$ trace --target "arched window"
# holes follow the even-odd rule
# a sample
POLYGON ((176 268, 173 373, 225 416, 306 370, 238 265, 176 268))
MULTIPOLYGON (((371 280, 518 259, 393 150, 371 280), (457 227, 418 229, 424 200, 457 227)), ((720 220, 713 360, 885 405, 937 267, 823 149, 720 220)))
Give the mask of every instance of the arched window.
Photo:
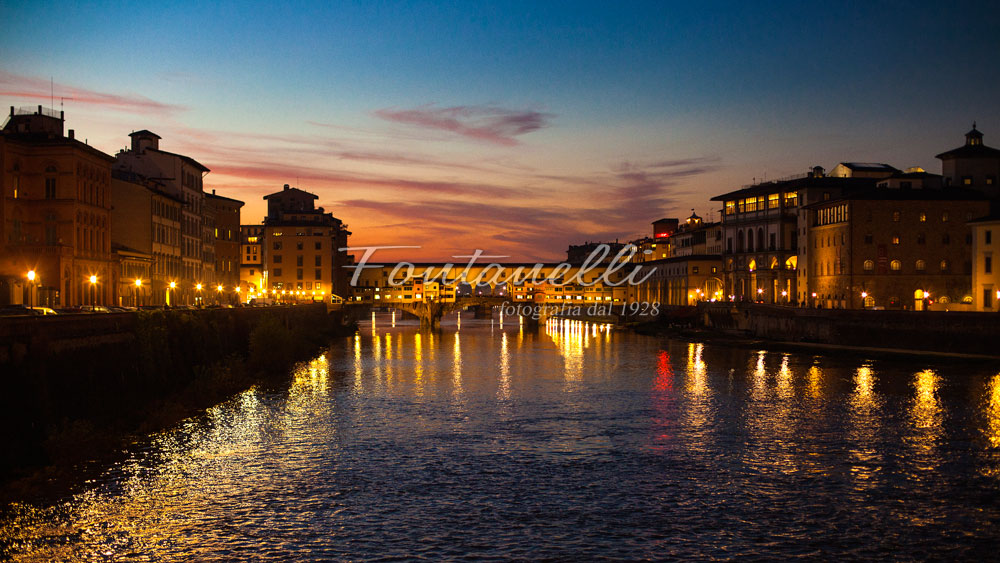
POLYGON ((948 271, 950 267, 949 261, 947 260, 942 260, 940 263, 940 270, 943 271, 948 271))
POLYGON ((866 308, 870 308, 875 306, 875 298, 869 295, 864 298, 864 307, 866 308))
POLYGON ((743 252, 745 247, 744 242, 744 234, 741 229, 737 234, 737 252, 743 252))
POLYGON ((916 270, 919 271, 924 271, 926 268, 926 262, 923 260, 917 260, 915 264, 916 270))
POLYGON ((753 252, 754 248, 754 239, 753 230, 749 229, 747 232, 747 252, 753 252))
POLYGON ((874 269, 874 261, 872 260, 865 260, 863 266, 864 270, 867 271, 873 271, 874 269))
POLYGON ((901 269, 901 262, 898 260, 892 260, 890 264, 890 269, 893 271, 900 271, 901 269))
POLYGON ((765 246, 764 237, 764 233, 763 228, 759 227, 757 231, 757 244, 756 246, 759 251, 763 250, 765 246))

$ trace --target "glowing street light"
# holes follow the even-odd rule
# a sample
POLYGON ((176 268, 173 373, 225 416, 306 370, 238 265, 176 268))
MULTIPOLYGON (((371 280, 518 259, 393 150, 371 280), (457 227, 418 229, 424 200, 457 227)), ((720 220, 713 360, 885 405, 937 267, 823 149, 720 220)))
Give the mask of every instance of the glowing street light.
POLYGON ((32 293, 34 282, 36 278, 36 274, 34 270, 29 270, 26 275, 29 282, 28 298, 28 302, 29 310, 32 306, 32 293))
POLYGON ((134 294, 134 304, 137 308, 140 305, 138 300, 139 294, 142 284, 141 278, 136 278, 134 283, 135 287, 134 294))
POLYGON ((196 286, 196 290, 198 293, 196 300, 200 307, 203 303, 203 299, 201 293, 203 287, 201 283, 197 283, 196 286))
POLYGON ((91 303, 92 307, 96 305, 96 286, 98 279, 96 275, 90 275, 89 280, 91 291, 92 298, 91 303))
POLYGON ((176 288, 176 282, 172 280, 169 284, 169 288, 167 294, 167 304, 168 306, 172 306, 172 294, 173 292, 176 288))

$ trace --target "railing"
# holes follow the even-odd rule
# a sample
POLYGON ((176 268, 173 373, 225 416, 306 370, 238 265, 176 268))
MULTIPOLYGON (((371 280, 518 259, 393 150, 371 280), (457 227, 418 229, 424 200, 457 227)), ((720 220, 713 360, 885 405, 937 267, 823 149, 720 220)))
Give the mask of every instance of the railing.
POLYGON ((743 185, 740 189, 745 189, 758 186, 801 179, 808 177, 810 172, 790 175, 767 181, 762 181, 743 185))

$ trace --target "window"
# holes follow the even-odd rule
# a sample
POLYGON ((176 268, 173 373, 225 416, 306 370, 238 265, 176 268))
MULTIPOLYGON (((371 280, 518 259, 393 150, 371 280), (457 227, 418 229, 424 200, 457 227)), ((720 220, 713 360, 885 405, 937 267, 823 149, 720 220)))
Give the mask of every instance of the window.
POLYGON ((942 235, 942 244, 946 245, 950 244, 950 236, 947 232, 942 235))
POLYGON ((915 267, 917 271, 924 271, 926 268, 926 262, 923 260, 917 260, 915 264, 915 267))
POLYGON ((303 256, 301 255, 297 255, 296 258, 296 266, 303 266, 303 256))
POLYGON ((921 232, 917 234, 917 244, 925 244, 926 239, 925 234, 921 232))
POLYGON ((56 195, 56 178, 45 178, 45 199, 55 199, 56 195))
POLYGON ((873 244, 873 235, 870 233, 868 233, 864 235, 864 243, 867 244, 873 244))
POLYGON ((996 181, 996 180, 995 176, 991 175, 987 175, 985 181, 986 185, 994 185, 996 181))
POLYGON ((926 222, 926 214, 922 212, 919 215, 919 222, 926 222))
POLYGON ((318 279, 316 280, 322 279, 322 271, 320 268, 316 268, 314 272, 314 279, 318 279))
POLYGON ((274 269, 274 276, 277 277, 281 277, 282 275, 282 270, 281 268, 278 268, 274 269))
POLYGON ((941 220, 943 222, 948 222, 949 220, 949 215, 947 211, 943 212, 942 211, 941 220))
POLYGON ((282 263, 283 256, 279 254, 273 256, 272 262, 276 264, 281 263, 282 263))
POLYGON ((301 281, 304 277, 302 268, 298 268, 296 274, 296 279, 301 281))
POLYGON ((768 194, 768 209, 775 209, 779 207, 780 196, 778 193, 768 194))
POLYGON ((992 271, 992 257, 990 256, 985 256, 984 259, 984 272, 988 274, 993 272, 992 271))
POLYGON ((962 178, 962 184, 966 186, 968 186, 972 185, 972 177, 970 176, 966 176, 962 178))
POLYGON ((714 274, 717 273, 718 269, 717 267, 712 267, 710 272, 714 274))
POLYGON ((322 256, 318 255, 314 257, 314 264, 317 268, 318 267, 322 266, 322 256))
POLYGON ((315 241, 315 250, 321 250, 322 248, 322 243, 321 241, 317 241, 316 243, 315 241))
POLYGON ((769 247, 772 251, 776 249, 776 234, 774 233, 770 233, 769 242, 769 247))
POLYGON ((697 266, 693 266, 692 269, 692 274, 698 274, 699 272, 699 267, 697 266))
POLYGON ((893 271, 900 271, 901 269, 901 262, 898 260, 892 260, 890 264, 890 269, 893 271))
POLYGON ((296 244, 297 250, 303 250, 303 244, 302 242, 299 242, 296 244))
POLYGON ((282 248, 282 243, 279 241, 275 241, 277 242, 273 242, 273 250, 281 250, 282 248))
POLYGON ((942 272, 945 272, 949 270, 950 265, 948 260, 942 260, 939 265, 942 272))
POLYGON ((992 241, 992 234, 991 230, 986 230, 985 233, 985 244, 989 245, 992 241))
POLYGON ((992 295, 993 291, 991 287, 983 289, 983 300, 984 308, 992 308, 992 295))
POLYGON ((892 244, 895 245, 899 245, 901 241, 900 236, 898 235, 893 235, 892 238, 892 244))
POLYGON ((892 216, 892 221, 895 222, 899 222, 901 219, 901 212, 899 211, 893 211, 892 216))
POLYGON ((869 259, 870 260, 865 260, 863 264, 863 269, 866 271, 873 271, 874 269, 874 261, 869 259))

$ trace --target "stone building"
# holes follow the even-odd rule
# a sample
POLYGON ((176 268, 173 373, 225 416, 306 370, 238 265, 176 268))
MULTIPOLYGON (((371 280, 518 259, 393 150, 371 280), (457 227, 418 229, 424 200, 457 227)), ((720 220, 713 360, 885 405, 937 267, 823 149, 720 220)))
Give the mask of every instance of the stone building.
POLYGON ((316 195, 287 185, 280 191, 264 196, 268 204, 268 213, 264 221, 261 257, 265 273, 265 289, 287 301, 325 300, 335 296, 342 299, 350 295, 348 285, 350 270, 346 267, 351 261, 345 250, 350 233, 340 219, 315 206, 316 195))
POLYGON ((881 308, 922 310, 931 305, 936 309, 966 309, 971 307, 971 266, 972 236, 968 221, 988 213, 989 203, 981 192, 961 188, 935 189, 932 184, 939 184, 940 178, 926 173, 912 173, 906 181, 897 176, 882 182, 878 188, 853 192, 808 206, 811 221, 807 241, 810 257, 806 273, 811 291, 804 304, 829 308, 881 308), (898 187, 903 181, 912 182, 909 188, 898 187))
POLYGON ((240 211, 245 202, 218 195, 214 189, 205 198, 205 207, 215 216, 211 234, 211 244, 214 255, 214 285, 222 287, 222 302, 235 303, 240 302, 241 253, 240 211))
POLYGON ((101 303, 114 303, 117 268, 111 252, 111 175, 112 157, 76 139, 72 129, 64 136, 64 113, 38 107, 16 110, 13 106, 0 134, 0 168, 3 192, 0 207, 0 304, 23 303, 53 307, 77 306, 95 299, 101 303), (90 285, 90 276, 96 276, 97 284, 90 285), (34 280, 28 280, 28 272, 34 272, 34 280))

